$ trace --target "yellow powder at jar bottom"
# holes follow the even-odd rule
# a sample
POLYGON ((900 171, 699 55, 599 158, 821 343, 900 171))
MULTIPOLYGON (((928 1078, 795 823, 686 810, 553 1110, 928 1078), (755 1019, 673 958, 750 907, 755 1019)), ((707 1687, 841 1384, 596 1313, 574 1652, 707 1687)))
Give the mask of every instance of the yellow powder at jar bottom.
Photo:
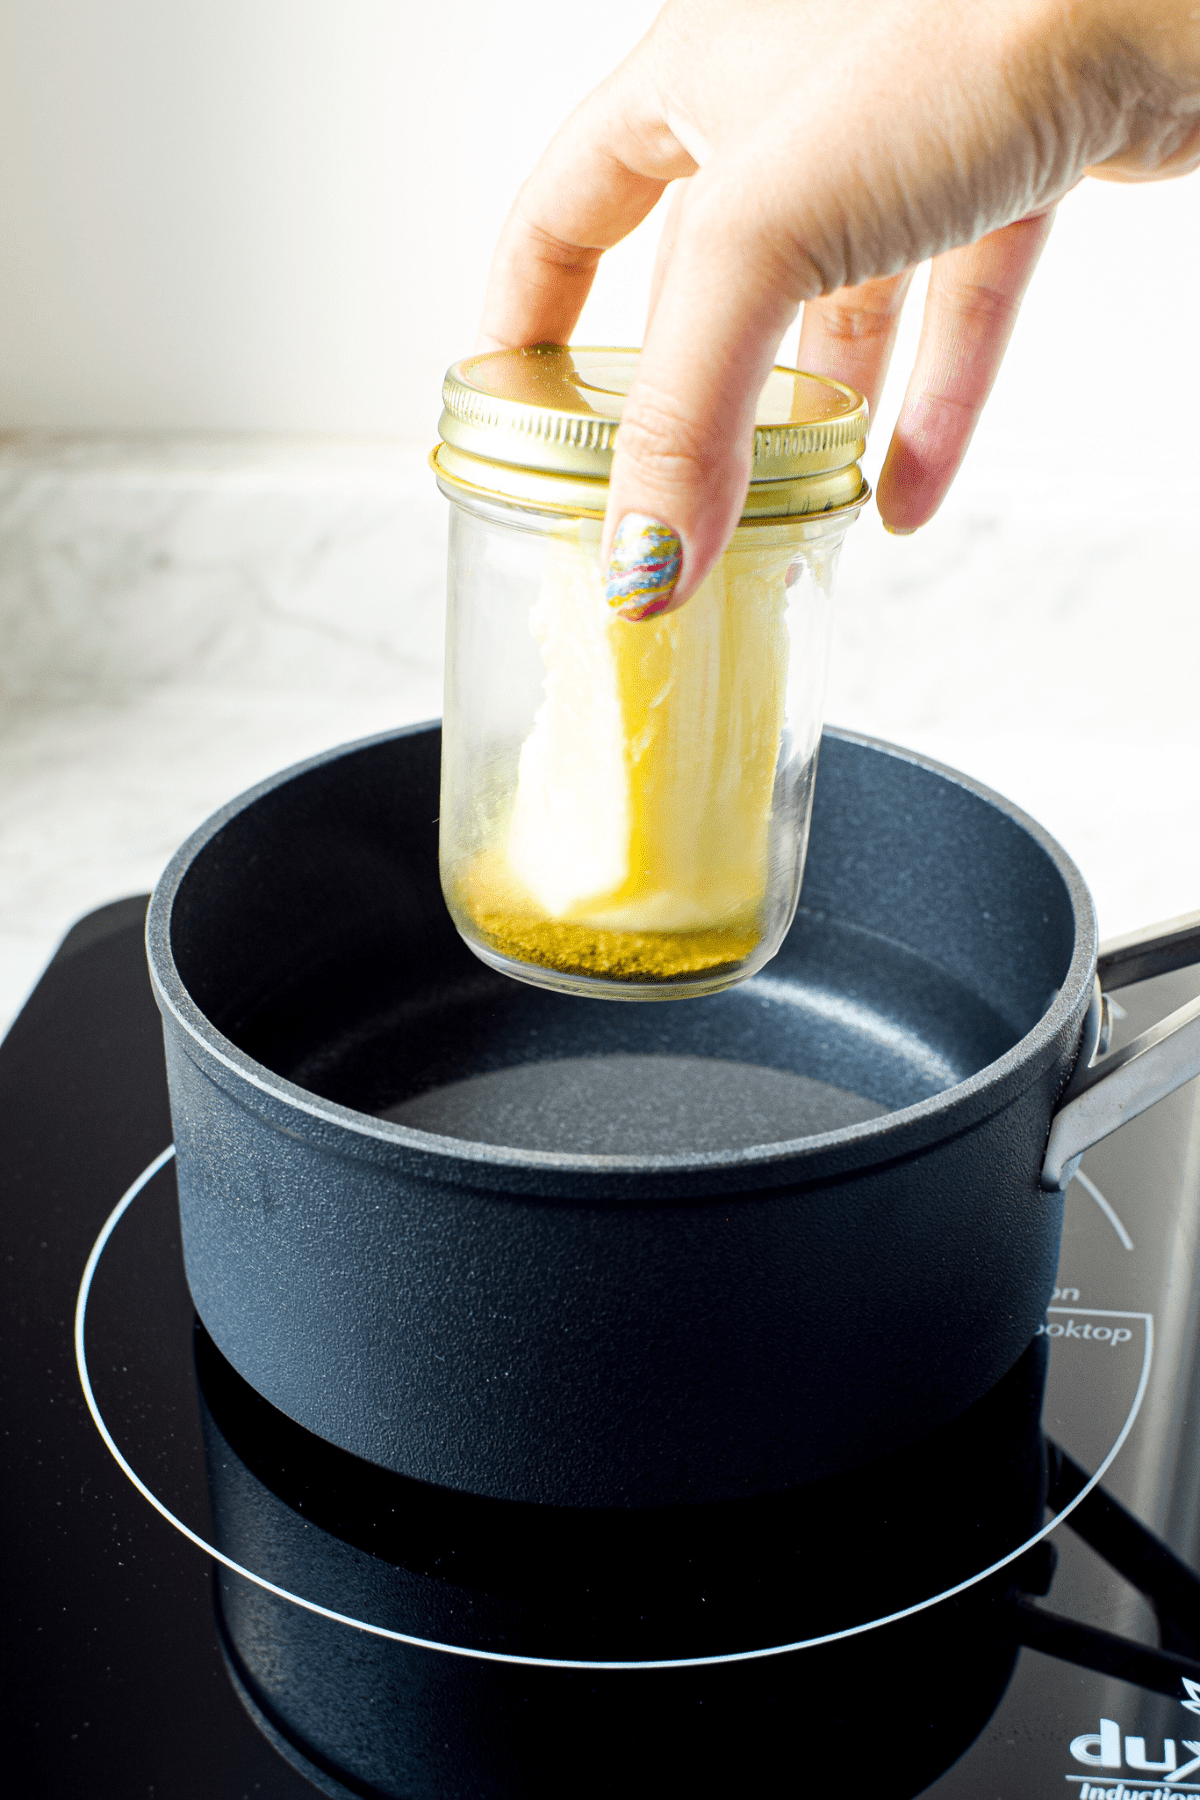
POLYGON ((742 964, 758 944, 761 933, 756 927, 744 930, 700 929, 677 932, 620 931, 539 918, 511 909, 492 910, 486 891, 472 904, 470 884, 462 896, 466 911, 484 943, 511 960, 564 973, 618 982, 663 982, 718 973, 742 964))
POLYGON ((529 616, 544 666, 543 699, 520 755, 512 809, 496 823, 489 846, 455 884, 460 905, 484 941, 509 958, 569 974, 630 981, 666 981, 737 966, 761 940, 768 879, 771 804, 783 722, 787 653, 786 598, 778 554, 730 553, 679 613, 635 625, 618 618, 605 603, 594 543, 581 535, 560 537, 549 546, 540 594, 529 616))

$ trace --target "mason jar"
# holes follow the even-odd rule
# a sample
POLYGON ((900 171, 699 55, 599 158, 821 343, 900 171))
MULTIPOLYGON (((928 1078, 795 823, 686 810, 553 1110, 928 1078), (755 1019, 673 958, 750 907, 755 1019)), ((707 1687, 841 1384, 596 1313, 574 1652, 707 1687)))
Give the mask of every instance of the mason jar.
POLYGON ((467 357, 448 371, 434 470, 451 505, 439 861, 445 899, 460 934, 481 960, 510 976, 559 991, 615 999, 666 999, 708 994, 751 976, 776 953, 795 914, 805 858, 821 729, 836 565, 844 534, 870 495, 859 466, 867 430, 866 401, 843 384, 777 366, 759 399, 750 488, 741 521, 719 565, 678 611, 631 623, 607 605, 599 549, 609 470, 636 350, 540 346, 467 357))

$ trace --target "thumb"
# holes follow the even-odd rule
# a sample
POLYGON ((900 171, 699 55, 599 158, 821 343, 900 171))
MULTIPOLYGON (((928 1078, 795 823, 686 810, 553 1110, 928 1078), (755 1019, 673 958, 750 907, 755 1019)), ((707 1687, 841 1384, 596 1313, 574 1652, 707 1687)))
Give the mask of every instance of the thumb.
POLYGON ((624 404, 614 457, 601 553, 608 570, 607 600, 623 618, 641 621, 675 609, 693 593, 721 555, 742 513, 750 478, 756 403, 784 334, 808 288, 819 292, 820 277, 787 266, 776 247, 779 237, 759 227, 752 210, 753 182, 743 196, 735 173, 708 178, 712 164, 686 184, 634 382, 624 404))

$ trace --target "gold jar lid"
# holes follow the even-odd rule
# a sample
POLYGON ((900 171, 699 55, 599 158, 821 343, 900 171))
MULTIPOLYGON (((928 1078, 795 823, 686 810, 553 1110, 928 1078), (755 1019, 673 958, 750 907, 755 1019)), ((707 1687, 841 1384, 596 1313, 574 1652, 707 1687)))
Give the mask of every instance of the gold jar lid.
MULTIPOLYGON (((439 443, 430 460, 442 481, 480 497, 555 512, 600 517, 624 402, 636 370, 639 351, 625 348, 540 345, 471 356, 453 365, 445 378, 439 443)), ((752 470, 743 520, 789 517, 861 506, 870 493, 858 465, 866 444, 868 404, 854 389, 830 379, 776 366, 764 385, 757 405, 752 470)))

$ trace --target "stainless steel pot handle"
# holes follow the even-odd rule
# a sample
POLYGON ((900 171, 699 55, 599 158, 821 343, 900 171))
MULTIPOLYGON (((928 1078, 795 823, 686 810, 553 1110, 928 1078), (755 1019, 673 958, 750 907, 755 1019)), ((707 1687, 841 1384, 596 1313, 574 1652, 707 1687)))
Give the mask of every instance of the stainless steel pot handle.
POLYGON ((1092 1061, 1107 1043, 1106 1003, 1102 989, 1121 987, 1200 962, 1200 915, 1200 911, 1102 945, 1097 964, 1097 977, 1075 1071, 1052 1122, 1040 1183, 1045 1190, 1064 1190, 1074 1177, 1082 1153, 1119 1127, 1200 1074, 1200 998, 1191 1001, 1148 1029, 1122 1050, 1092 1061))

